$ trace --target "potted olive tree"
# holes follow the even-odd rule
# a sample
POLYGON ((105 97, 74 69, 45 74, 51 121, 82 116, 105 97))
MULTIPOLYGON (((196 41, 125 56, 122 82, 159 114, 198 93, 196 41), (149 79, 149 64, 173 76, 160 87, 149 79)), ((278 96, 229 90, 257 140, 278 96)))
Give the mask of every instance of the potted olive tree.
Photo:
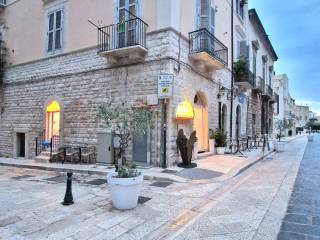
POLYGON ((240 57, 237 62, 234 63, 233 68, 236 81, 241 82, 246 81, 247 74, 248 68, 248 62, 246 58, 244 57, 240 57))
POLYGON ((284 152, 285 148, 285 142, 283 141, 281 141, 281 139, 283 136, 283 132, 290 127, 290 123, 285 119, 277 119, 275 122, 275 128, 276 128, 278 132, 276 136, 277 141, 274 141, 274 147, 276 152, 284 152))
POLYGON ((215 144, 217 153, 219 155, 224 155, 226 146, 227 144, 227 132, 223 129, 217 129, 214 133, 215 144))
POLYGON ((135 108, 128 106, 125 104, 113 106, 110 105, 106 106, 100 106, 98 115, 104 120, 104 123, 108 129, 115 133, 115 135, 119 137, 120 141, 120 149, 116 166, 115 171, 107 174, 107 179, 110 190, 112 203, 115 208, 121 210, 128 210, 136 207, 138 203, 138 199, 140 192, 140 187, 143 181, 143 174, 137 170, 135 165, 126 161, 124 157, 125 149, 127 148, 133 134, 143 134, 152 127, 153 119, 153 114, 150 110, 142 108, 135 108))
POLYGON ((214 131, 213 129, 209 129, 209 149, 210 153, 214 153, 215 151, 215 144, 214 131))

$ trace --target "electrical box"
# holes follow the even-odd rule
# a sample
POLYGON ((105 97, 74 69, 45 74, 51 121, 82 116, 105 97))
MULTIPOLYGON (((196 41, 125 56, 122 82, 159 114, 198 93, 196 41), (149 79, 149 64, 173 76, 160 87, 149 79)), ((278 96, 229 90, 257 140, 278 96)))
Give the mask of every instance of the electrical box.
POLYGON ((97 135, 97 163, 106 164, 113 164, 114 156, 113 137, 113 133, 109 132, 98 132, 97 135))

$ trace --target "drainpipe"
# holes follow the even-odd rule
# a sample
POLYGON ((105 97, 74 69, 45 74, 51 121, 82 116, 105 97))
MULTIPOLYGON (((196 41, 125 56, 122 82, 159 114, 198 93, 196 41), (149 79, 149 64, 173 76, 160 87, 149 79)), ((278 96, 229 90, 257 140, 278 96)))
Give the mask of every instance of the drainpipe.
POLYGON ((234 92, 233 94, 234 80, 234 73, 233 69, 234 57, 234 20, 234 0, 232 0, 231 3, 231 87, 230 112, 230 138, 232 141, 233 133, 233 122, 232 124, 233 116, 233 100, 234 92))

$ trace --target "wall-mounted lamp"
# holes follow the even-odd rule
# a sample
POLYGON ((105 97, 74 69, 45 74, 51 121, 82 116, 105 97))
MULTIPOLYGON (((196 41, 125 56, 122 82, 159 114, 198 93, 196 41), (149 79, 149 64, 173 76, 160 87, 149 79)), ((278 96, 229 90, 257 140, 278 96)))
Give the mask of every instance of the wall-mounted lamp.
POLYGON ((184 101, 178 104, 176 111, 176 120, 192 120, 194 117, 194 112, 193 107, 191 103, 187 101, 184 101))
POLYGON ((219 88, 218 97, 217 95, 218 99, 221 99, 226 93, 227 92, 229 91, 224 87, 222 86, 220 87, 219 88))

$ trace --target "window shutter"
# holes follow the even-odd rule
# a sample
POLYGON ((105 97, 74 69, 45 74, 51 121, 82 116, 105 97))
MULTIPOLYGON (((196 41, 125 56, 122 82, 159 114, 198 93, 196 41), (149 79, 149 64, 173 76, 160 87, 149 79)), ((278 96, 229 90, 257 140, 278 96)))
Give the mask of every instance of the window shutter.
POLYGON ((210 11, 210 0, 198 0, 200 1, 199 6, 199 28, 205 28, 209 30, 210 30, 209 25, 210 27, 210 21, 209 17, 210 11))
POLYGON ((239 57, 247 57, 247 46, 246 41, 240 41, 240 46, 239 57))
POLYGON ((53 50, 54 32, 54 13, 50 13, 52 14, 49 14, 48 19, 48 24, 47 41, 47 50, 48 52, 52 52, 53 50))

